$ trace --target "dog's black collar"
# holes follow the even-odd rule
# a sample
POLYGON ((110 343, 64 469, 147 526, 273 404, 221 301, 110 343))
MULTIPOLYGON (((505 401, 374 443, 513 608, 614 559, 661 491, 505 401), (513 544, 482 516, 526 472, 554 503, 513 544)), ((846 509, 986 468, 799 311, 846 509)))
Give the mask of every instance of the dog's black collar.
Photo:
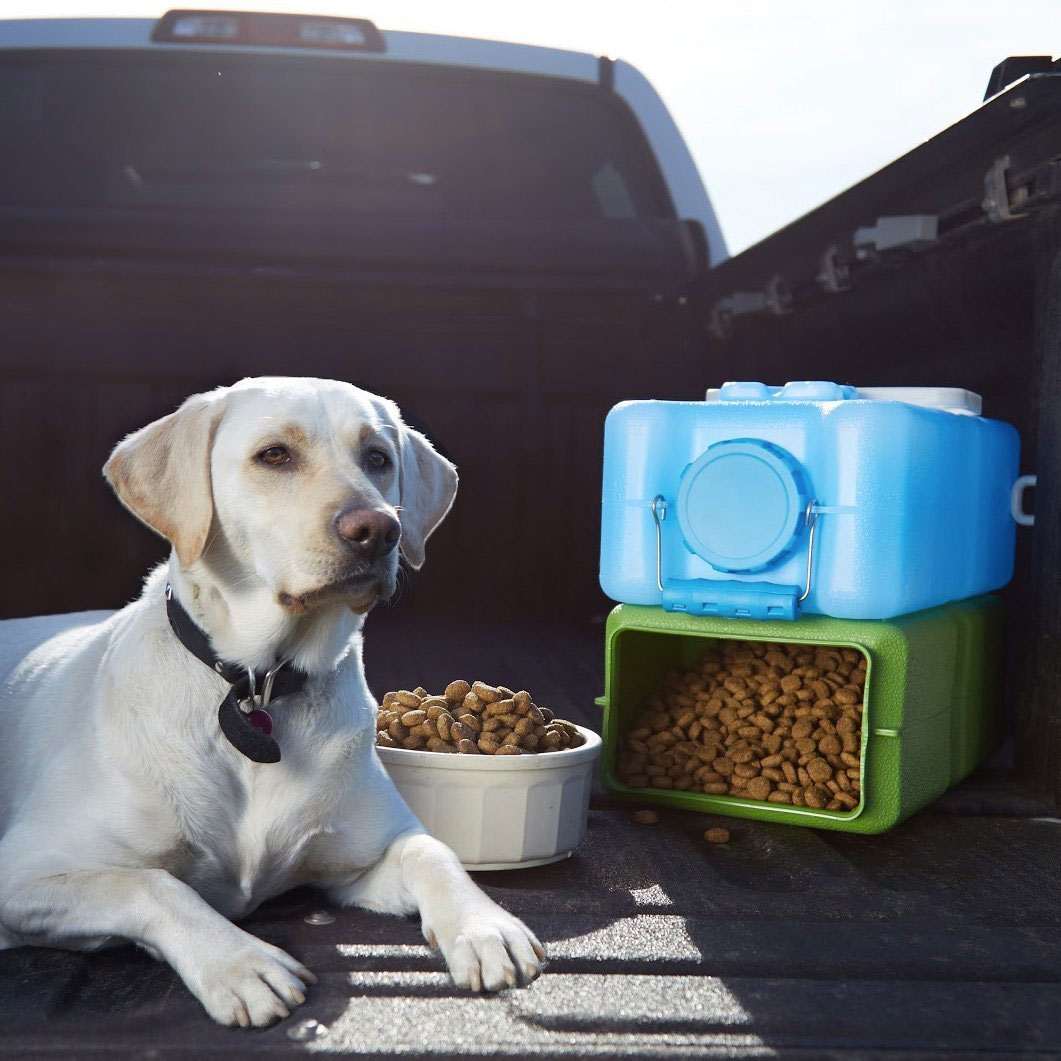
POLYGON ((220 658, 213 649, 206 634, 194 621, 176 598, 171 585, 167 583, 165 596, 168 621, 174 633, 188 651, 230 684, 231 688, 219 706, 219 725, 224 735, 242 754, 256 762, 278 762, 281 757, 279 745, 270 734, 254 724, 250 719, 257 713, 264 714, 271 728, 271 720, 264 709, 274 699, 298 692, 304 687, 307 677, 305 673, 284 666, 265 673, 244 668, 220 658))

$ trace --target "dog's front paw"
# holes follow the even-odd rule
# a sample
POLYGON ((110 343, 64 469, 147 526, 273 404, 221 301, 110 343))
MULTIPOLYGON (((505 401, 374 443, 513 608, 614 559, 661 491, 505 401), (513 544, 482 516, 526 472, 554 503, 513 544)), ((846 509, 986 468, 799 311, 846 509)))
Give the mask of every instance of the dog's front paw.
POLYGON ((532 981, 540 974, 545 956, 545 949, 532 932, 519 920, 487 898, 467 913, 462 913, 451 925, 423 923, 423 932, 430 945, 441 949, 454 981, 458 986, 479 990, 497 991, 532 981))
POLYGON ((213 1019, 224 1026, 263 1027, 289 1016, 291 1010, 305 1001, 307 984, 316 982, 315 974, 282 950, 240 930, 241 938, 230 948, 200 963, 187 979, 188 985, 213 1019))

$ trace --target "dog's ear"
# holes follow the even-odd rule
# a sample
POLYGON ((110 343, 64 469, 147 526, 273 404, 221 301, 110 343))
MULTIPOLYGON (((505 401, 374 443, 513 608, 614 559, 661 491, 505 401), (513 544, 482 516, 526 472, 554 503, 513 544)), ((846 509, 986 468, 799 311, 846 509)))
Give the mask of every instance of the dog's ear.
POLYGON ((454 465, 438 453, 423 434, 403 424, 399 428, 400 456, 401 555, 412 568, 420 569, 424 562, 426 541, 448 513, 454 502, 458 484, 458 475, 454 465))
POLYGON ((214 512, 210 465, 211 449, 224 404, 219 398, 197 395, 185 401, 178 410, 129 435, 117 445, 103 468, 103 474, 120 500, 136 517, 172 543, 181 566, 187 568, 201 557, 208 539, 214 512))

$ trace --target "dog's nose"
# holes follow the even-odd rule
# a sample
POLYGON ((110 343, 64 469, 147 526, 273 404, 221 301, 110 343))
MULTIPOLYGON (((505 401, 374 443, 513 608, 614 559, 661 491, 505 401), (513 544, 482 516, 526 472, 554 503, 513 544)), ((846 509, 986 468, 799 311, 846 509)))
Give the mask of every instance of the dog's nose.
POLYGON ((338 535, 355 551, 365 559, 378 559, 392 551, 398 542, 401 530, 399 522, 393 517, 382 511, 358 508, 349 508, 340 512, 335 518, 335 525, 338 535))

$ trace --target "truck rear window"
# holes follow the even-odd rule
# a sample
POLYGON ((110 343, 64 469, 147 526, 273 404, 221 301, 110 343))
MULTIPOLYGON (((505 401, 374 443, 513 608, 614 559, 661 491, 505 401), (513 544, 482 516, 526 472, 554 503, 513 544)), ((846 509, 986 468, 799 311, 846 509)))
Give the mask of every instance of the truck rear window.
POLYGON ((88 52, 0 54, 0 207, 283 213, 383 214, 462 218, 674 218, 674 210, 641 129, 622 101, 596 86, 549 78, 371 60, 226 54, 88 52))

